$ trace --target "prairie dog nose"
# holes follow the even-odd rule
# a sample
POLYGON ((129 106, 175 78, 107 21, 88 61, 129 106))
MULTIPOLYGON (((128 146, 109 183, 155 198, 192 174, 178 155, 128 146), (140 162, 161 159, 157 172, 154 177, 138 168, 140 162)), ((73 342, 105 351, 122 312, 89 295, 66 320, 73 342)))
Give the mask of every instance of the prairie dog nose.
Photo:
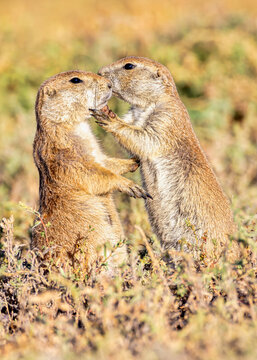
POLYGON ((106 76, 108 74, 108 70, 104 68, 100 68, 97 74, 101 76, 106 76))
POLYGON ((108 82, 107 88, 108 87, 110 89, 112 89, 112 85, 111 82, 108 82))

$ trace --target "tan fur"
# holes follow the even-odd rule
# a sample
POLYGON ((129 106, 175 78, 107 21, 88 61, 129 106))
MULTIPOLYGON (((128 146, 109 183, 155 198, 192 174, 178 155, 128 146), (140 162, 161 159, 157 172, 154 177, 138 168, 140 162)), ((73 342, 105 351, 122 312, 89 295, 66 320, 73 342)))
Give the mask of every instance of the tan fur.
MULTIPOLYGON (((191 125, 188 113, 178 94, 173 78, 166 67, 149 59, 137 57, 128 57, 100 69, 99 74, 111 80, 113 87, 113 94, 131 104, 131 108, 123 119, 97 111, 94 115, 105 130, 112 133, 121 144, 131 153, 140 158, 142 179, 145 189, 152 195, 153 200, 146 199, 146 205, 152 227, 165 248, 181 249, 181 240, 185 240, 187 244, 202 244, 207 236, 209 245, 208 250, 212 249, 212 239, 216 239, 218 249, 235 229, 228 199, 223 192, 202 150, 191 125), (132 63, 136 68, 127 70, 123 67, 128 63, 132 63)), ((182 248, 191 249, 190 245, 182 248)))
MULTIPOLYGON (((54 246, 56 254, 62 262, 69 258, 80 263, 83 268, 90 269, 96 260, 100 248, 103 255, 103 245, 108 242, 114 247, 124 236, 122 228, 111 194, 115 190, 122 191, 133 197, 146 197, 145 191, 137 185, 120 175, 126 172, 135 170, 138 166, 134 159, 118 159, 108 158, 101 150, 85 119, 91 118, 89 108, 99 109, 105 105, 112 94, 111 85, 109 81, 93 73, 77 71, 71 71, 56 75, 43 83, 38 92, 36 103, 36 110, 37 128, 33 148, 34 159, 40 175, 39 202, 39 210, 45 226, 50 223, 45 235, 41 233, 46 231, 41 223, 34 226, 32 237, 32 248, 41 248, 54 246), (76 84, 69 82, 73 77, 77 77, 84 82, 76 84)), ((124 259, 123 248, 115 252, 120 261, 124 259)), ((116 260, 112 257, 110 261, 111 264, 116 260)))

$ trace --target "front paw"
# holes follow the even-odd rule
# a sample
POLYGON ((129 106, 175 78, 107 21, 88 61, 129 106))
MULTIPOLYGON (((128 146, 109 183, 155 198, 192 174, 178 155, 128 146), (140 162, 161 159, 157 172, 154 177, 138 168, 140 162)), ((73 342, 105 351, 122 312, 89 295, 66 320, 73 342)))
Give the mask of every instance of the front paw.
POLYGON ((117 116, 113 111, 109 109, 107 105, 105 107, 100 110, 94 109, 88 109, 91 111, 91 115, 96 119, 96 123, 98 124, 106 130, 111 130, 111 126, 118 120, 117 116))
POLYGON ((135 172, 138 168, 140 165, 140 160, 137 158, 132 158, 128 160, 130 161, 130 167, 129 171, 131 172, 135 172))
POLYGON ((125 178, 124 179, 124 183, 122 184, 120 184, 119 191, 123 192, 130 196, 130 197, 147 199, 148 198, 153 199, 151 195, 144 190, 143 188, 132 181, 125 178))

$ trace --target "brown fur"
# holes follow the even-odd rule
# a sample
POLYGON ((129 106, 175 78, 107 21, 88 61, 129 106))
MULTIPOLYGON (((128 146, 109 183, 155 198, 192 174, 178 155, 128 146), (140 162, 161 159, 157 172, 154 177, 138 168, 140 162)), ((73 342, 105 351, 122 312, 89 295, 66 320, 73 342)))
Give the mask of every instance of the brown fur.
MULTIPOLYGON (((56 75, 43 83, 38 92, 36 103, 36 111, 37 127, 33 149, 34 159, 39 172, 40 181, 39 194, 39 212, 45 225, 50 223, 46 230, 42 224, 37 224, 33 227, 32 242, 32 248, 41 248, 54 246, 56 254, 62 263, 69 258, 79 262, 86 269, 90 269, 96 260, 100 247, 102 252, 103 245, 108 242, 114 247, 124 236, 122 227, 111 195, 113 191, 119 190, 135 197, 146 197, 145 191, 137 185, 120 175, 126 172, 136 170, 138 163, 133 159, 116 159, 108 158, 102 152, 86 121, 90 116, 89 107, 98 109, 105 105, 111 95, 111 86, 109 81, 93 73, 77 71, 72 71, 56 75), (83 81, 77 84, 71 83, 70 79, 77 77, 83 81)), ((117 259, 111 258, 110 263, 124 259, 123 248, 115 252, 117 259)))
POLYGON ((223 192, 202 150, 191 125, 188 113, 178 94, 173 78, 166 67, 149 59, 137 57, 128 57, 100 69, 99 74, 111 80, 113 87, 113 94, 131 104, 131 108, 124 118, 120 119, 116 116, 97 111, 94 115, 102 127, 113 134, 120 143, 130 152, 140 158, 142 179, 145 189, 151 193, 153 200, 146 200, 146 205, 152 227, 165 248, 181 249, 181 240, 188 244, 183 249, 191 249, 193 244, 202 245, 207 235, 208 243, 207 251, 211 251, 213 242, 215 238, 218 250, 235 228, 228 199, 223 192), (128 63, 135 65, 133 69, 124 69, 124 65, 128 63))

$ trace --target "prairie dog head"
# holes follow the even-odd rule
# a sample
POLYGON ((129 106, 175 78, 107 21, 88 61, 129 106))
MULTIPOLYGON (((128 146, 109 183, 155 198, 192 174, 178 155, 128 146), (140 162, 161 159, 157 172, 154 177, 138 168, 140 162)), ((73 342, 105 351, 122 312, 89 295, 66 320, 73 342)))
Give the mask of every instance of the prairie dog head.
POLYGON ((44 82, 39 89, 36 102, 36 113, 38 121, 43 121, 43 119, 55 123, 65 123, 71 125, 76 124, 90 118, 90 108, 100 109, 105 106, 112 95, 112 86, 110 81, 94 73, 81 71, 69 71, 55 75, 44 82))
POLYGON ((165 66, 150 59, 139 57, 125 57, 107 66, 102 67, 99 71, 98 74, 107 78, 112 82, 113 91, 113 95, 131 104, 132 106, 145 107, 165 100, 166 96, 171 93, 176 93, 176 88, 171 74, 165 66))

